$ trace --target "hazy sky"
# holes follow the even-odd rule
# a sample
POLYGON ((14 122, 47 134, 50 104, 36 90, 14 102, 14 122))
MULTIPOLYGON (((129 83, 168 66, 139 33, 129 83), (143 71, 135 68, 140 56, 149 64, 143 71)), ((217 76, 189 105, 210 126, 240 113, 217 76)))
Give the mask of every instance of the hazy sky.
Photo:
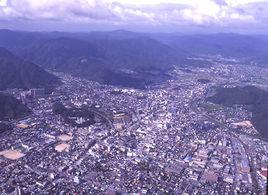
POLYGON ((5 28, 23 30, 42 30, 49 31, 53 30, 64 31, 81 31, 104 30, 123 29, 136 31, 171 32, 228 32, 251 33, 268 33, 268 0, 0 0, 0 28, 5 28))

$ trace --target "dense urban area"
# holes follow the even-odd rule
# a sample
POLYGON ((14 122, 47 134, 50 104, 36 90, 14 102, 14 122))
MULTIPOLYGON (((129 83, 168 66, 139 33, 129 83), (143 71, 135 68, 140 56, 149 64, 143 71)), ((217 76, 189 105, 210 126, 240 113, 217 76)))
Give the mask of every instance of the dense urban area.
POLYGON ((215 87, 233 88, 231 87, 254 85, 266 90, 268 74, 268 69, 263 68, 252 65, 245 68, 245 65, 233 59, 224 59, 220 57, 207 57, 207 61, 212 60, 214 65, 210 67, 176 68, 169 72, 170 79, 162 84, 148 86, 144 89, 135 89, 106 85, 72 76, 64 73, 52 73, 61 79, 62 84, 49 95, 45 94, 44 89, 39 88, 27 90, 15 89, 4 91, 19 99, 32 110, 31 115, 19 120, 10 121, 14 126, 13 130, 2 132, 0 138, 0 194, 28 193, 40 194, 172 194, 266 194, 267 184, 268 146, 267 137, 263 136, 252 124, 252 113, 243 105, 237 105, 228 107, 214 103, 208 98, 215 93, 215 87))

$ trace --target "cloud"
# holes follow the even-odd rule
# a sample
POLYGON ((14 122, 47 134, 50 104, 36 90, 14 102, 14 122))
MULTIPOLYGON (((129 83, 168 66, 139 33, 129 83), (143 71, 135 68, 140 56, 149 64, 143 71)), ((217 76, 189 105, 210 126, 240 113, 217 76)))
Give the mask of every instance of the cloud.
POLYGON ((138 27, 143 26, 152 27, 170 26, 180 28, 188 26, 219 27, 228 27, 237 29, 239 27, 244 29, 248 26, 253 25, 258 28, 263 28, 263 26, 268 26, 267 14, 268 8, 268 2, 265 0, 179 0, 91 0, 4 0, 0 1, 0 23, 4 21, 10 21, 14 23, 29 21, 45 23, 53 21, 58 23, 66 24, 85 25, 100 24, 113 26, 129 26, 138 27))

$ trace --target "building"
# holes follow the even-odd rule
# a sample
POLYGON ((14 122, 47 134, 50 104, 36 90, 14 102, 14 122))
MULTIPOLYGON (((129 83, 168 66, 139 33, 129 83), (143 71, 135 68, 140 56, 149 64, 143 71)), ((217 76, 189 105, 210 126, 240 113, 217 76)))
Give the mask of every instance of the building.
POLYGON ((30 91, 31 97, 36 98, 43 97, 45 94, 45 89, 43 88, 33 88, 35 89, 30 89, 30 91))
POLYGON ((205 181, 214 183, 218 181, 218 176, 215 172, 206 170, 203 175, 203 178, 205 181))

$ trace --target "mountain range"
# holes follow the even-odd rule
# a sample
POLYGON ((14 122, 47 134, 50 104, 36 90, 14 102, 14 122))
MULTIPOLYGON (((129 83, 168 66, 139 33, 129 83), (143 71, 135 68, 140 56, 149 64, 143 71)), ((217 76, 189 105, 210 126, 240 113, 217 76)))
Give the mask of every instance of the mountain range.
POLYGON ((9 50, 20 58, 34 63, 45 69, 49 69, 55 71, 65 72, 80 77, 106 84, 114 85, 118 85, 126 87, 143 88, 147 85, 166 81, 169 77, 166 75, 166 71, 172 69, 173 65, 182 66, 201 66, 212 65, 207 61, 189 59, 201 55, 219 55, 231 58, 238 58, 245 63, 249 63, 254 62, 262 66, 268 64, 268 36, 254 35, 224 34, 198 35, 189 35, 157 33, 138 33, 121 30, 106 32, 73 33, 61 32, 27 32, 4 30, 0 30, 0 46, 9 50))

